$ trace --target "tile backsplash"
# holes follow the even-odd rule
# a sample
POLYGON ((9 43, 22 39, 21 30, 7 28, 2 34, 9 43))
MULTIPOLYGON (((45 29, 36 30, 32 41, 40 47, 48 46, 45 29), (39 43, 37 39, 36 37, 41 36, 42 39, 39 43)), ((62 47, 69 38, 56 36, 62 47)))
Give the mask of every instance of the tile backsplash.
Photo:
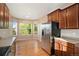
POLYGON ((0 29, 0 37, 5 38, 13 36, 12 35, 12 30, 14 29, 0 29))
POLYGON ((61 29, 61 37, 64 36, 69 37, 73 37, 71 38, 75 37, 73 38, 79 38, 79 29, 61 29))

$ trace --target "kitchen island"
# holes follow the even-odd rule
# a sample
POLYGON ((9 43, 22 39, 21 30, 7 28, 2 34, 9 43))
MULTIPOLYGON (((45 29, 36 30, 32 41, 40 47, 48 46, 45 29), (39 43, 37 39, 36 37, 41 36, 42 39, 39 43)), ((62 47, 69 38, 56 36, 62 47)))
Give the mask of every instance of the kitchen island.
POLYGON ((1 38, 0 41, 0 56, 5 56, 9 55, 12 51, 12 47, 15 41, 16 37, 10 37, 6 38, 1 38))

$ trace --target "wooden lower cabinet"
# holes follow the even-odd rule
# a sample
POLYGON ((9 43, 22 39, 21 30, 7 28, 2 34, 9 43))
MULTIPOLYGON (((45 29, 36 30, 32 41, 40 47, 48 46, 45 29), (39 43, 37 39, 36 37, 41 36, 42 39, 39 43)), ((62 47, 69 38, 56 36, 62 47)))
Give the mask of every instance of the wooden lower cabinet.
POLYGON ((62 50, 62 45, 60 44, 60 40, 56 40, 58 41, 55 41, 55 55, 57 56, 61 56, 62 50))
POLYGON ((73 56, 75 54, 74 50, 75 46, 76 45, 68 42, 67 45, 67 52, 69 56, 73 56))
POLYGON ((66 16, 67 20, 67 28, 71 28, 72 29, 73 28, 74 30, 74 28, 77 29, 78 29, 78 19, 79 21, 78 17, 79 19, 78 12, 79 12, 78 9, 79 4, 75 4, 66 9, 67 11, 66 15, 67 14, 66 16))
MULTIPOLYGON (((71 43, 62 41, 61 40, 57 40, 56 42, 55 40, 55 55, 58 56, 72 56, 76 55, 76 51, 75 53, 76 49, 78 52, 78 48, 75 49, 75 45, 71 43)), ((79 53, 79 52, 77 53, 78 55, 79 53)))
POLYGON ((73 56, 74 55, 74 51, 73 48, 67 47, 68 46, 63 46, 63 50, 61 55, 64 56, 73 56))
POLYGON ((67 51, 67 55, 69 56, 73 56, 74 55, 73 51, 74 52, 73 48, 68 48, 67 51))
POLYGON ((63 46, 62 44, 63 47, 61 56, 62 55, 63 56, 67 56, 68 55, 67 52, 67 46, 63 46))
POLYGON ((60 48, 60 44, 56 42, 55 45, 55 55, 57 56, 61 55, 60 48))
POLYGON ((78 56, 79 56, 79 47, 75 47, 75 52, 74 50, 75 54, 73 55, 78 56))

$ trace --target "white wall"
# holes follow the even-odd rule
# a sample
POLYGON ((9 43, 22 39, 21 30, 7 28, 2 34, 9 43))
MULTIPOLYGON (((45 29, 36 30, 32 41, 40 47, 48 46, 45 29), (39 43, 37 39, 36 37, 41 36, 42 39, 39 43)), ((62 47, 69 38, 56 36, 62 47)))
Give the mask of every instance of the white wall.
POLYGON ((61 32, 61 36, 70 37, 71 37, 74 38, 72 37, 79 38, 79 29, 62 29, 61 32))

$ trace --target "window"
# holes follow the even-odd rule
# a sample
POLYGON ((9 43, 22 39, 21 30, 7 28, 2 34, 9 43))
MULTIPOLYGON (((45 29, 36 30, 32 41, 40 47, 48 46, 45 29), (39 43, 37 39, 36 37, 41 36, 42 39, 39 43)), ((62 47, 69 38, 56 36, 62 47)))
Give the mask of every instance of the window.
POLYGON ((37 31, 37 26, 34 24, 30 24, 20 23, 19 26, 19 33, 22 35, 28 35, 34 33, 38 32, 37 31), (34 28, 33 29, 33 27, 34 27, 34 28))

